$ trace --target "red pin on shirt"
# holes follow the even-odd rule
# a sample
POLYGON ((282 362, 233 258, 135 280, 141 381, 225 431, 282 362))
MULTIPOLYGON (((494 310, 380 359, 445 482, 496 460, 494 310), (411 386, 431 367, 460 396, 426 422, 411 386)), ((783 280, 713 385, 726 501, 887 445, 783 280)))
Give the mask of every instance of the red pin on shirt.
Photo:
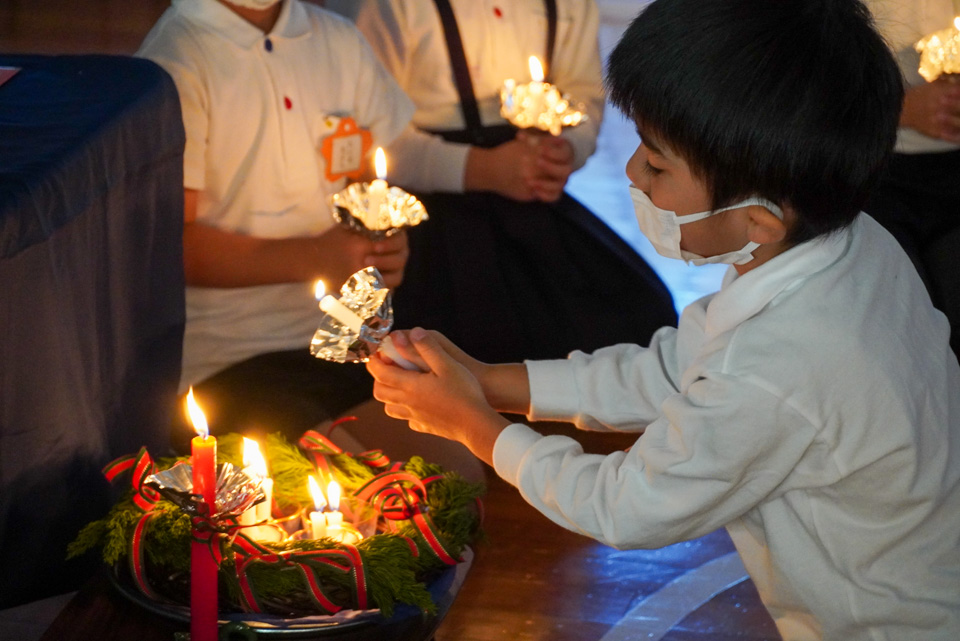
POLYGON ((494 7, 493 11, 495 16, 498 18, 502 18, 503 14, 502 10, 498 7, 494 7))
POLYGON ((284 104, 286 109, 288 110, 292 109, 292 102, 290 98, 285 96, 284 99, 284 104))

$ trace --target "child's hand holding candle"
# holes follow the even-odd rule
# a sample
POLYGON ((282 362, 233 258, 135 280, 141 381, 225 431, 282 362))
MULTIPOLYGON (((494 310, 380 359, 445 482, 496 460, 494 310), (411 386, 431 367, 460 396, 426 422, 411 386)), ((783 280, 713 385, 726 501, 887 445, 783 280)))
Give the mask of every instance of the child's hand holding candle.
MULTIPOLYGON (((319 302, 320 310, 332 317, 349 329, 353 333, 359 335, 364 321, 345 305, 335 296, 325 294, 325 287, 322 280, 318 280, 315 287, 315 297, 319 302)), ((381 341, 379 348, 389 359, 402 368, 414 371, 421 369, 416 365, 400 355, 389 336, 381 341)))

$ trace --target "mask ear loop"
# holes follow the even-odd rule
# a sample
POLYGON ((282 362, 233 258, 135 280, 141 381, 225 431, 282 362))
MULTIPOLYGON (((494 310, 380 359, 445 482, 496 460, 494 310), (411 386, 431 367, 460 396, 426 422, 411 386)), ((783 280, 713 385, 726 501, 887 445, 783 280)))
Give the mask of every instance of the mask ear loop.
MULTIPOLYGON (((710 216, 735 209, 756 205, 766 208, 779 219, 783 221, 783 213, 781 208, 771 201, 758 197, 751 197, 739 203, 713 211, 680 216, 676 216, 678 223, 694 222, 710 216)), ((743 253, 744 257, 731 264, 738 265, 745 264, 753 260, 752 252, 759 248, 761 244, 751 241, 736 253, 743 253)), ((689 254, 683 257, 687 262, 697 265, 710 263, 709 257, 696 257, 689 254)))
POLYGON ((779 206, 768 200, 757 197, 752 197, 733 205, 714 210, 685 215, 674 215, 679 225, 694 222, 728 211, 754 205, 758 205, 767 209, 782 221, 783 219, 783 213, 779 206))

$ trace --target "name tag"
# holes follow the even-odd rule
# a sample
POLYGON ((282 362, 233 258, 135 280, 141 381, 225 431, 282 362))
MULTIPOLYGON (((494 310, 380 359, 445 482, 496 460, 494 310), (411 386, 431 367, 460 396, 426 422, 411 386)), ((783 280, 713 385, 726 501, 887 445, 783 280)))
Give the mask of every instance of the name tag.
POLYGON ((372 145, 372 136, 369 130, 360 128, 352 117, 341 117, 333 133, 323 138, 320 151, 326 162, 326 169, 325 176, 328 181, 333 182, 344 177, 358 179, 363 172, 363 161, 369 152, 372 145))

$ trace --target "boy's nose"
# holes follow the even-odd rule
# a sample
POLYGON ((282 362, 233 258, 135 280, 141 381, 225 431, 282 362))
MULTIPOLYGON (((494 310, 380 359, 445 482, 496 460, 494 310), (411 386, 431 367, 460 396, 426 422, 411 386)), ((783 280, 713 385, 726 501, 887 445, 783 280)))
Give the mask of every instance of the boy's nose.
POLYGON ((647 172, 643 171, 642 166, 645 161, 644 153, 641 148, 638 148, 627 162, 625 169, 626 175, 634 186, 648 194, 649 180, 647 172))

